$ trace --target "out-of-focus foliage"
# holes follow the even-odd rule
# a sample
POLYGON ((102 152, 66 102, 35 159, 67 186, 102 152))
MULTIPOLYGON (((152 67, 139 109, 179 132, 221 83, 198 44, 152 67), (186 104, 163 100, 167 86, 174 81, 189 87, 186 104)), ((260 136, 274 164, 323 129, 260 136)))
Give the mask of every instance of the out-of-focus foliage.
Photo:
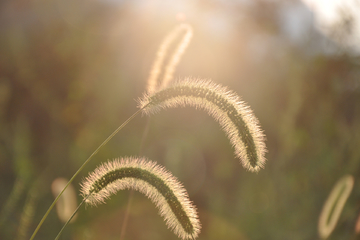
MULTIPOLYGON (((0 239, 28 239, 52 201, 51 182, 58 177, 70 178, 85 160, 103 140, 136 110, 136 101, 145 90, 147 77, 158 46, 164 36, 184 18, 194 29, 194 36, 175 74, 176 78, 187 76, 208 78, 237 92, 252 108, 267 136, 268 160, 264 169, 257 174, 246 172, 235 158, 225 135, 207 114, 190 108, 163 111, 150 119, 149 132, 142 146, 142 154, 162 164, 182 182, 199 211, 200 220, 203 226, 199 239, 317 239, 317 222, 324 202, 337 180, 348 173, 355 177, 354 189, 344 208, 337 226, 329 239, 355 239, 354 230, 360 207, 360 63, 356 55, 343 51, 314 28, 303 29, 290 24, 291 31, 303 31, 297 35, 288 35, 285 15, 292 9, 290 4, 302 4, 295 1, 218 1, 213 0, 193 1, 95 1, 67 1, 17 0, 1 2, 0 11, 0 239), (26 225, 21 225, 26 214, 23 209, 30 209, 26 225), (326 46, 335 50, 325 51, 326 46)), ((129 193, 124 190, 103 206, 80 210, 77 220, 66 229, 62 239, 118 239, 127 205, 129 193)), ((165 225, 150 201, 140 194, 134 193, 125 239, 178 239, 165 225)), ((146 117, 137 117, 102 149, 74 182, 75 189, 83 176, 107 159, 138 154, 146 124, 146 117)), ((63 225, 53 210, 35 239, 52 239, 63 225)))

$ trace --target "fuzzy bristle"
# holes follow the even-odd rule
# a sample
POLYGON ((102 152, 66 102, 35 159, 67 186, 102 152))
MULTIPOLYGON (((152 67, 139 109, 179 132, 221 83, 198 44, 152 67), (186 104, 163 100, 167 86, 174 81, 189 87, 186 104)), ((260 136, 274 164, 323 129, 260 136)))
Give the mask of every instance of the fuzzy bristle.
POLYGON ((149 114, 155 113, 162 109, 188 105, 206 110, 209 114, 217 120, 226 133, 235 150, 235 155, 240 159, 243 166, 250 171, 255 172, 259 171, 264 166, 266 149, 264 141, 265 137, 259 126, 259 122, 250 109, 236 94, 219 85, 215 84, 208 80, 203 80, 186 79, 186 80, 177 82, 166 88, 150 95, 146 95, 140 100, 139 107, 142 108, 144 113, 149 114))
POLYGON ((194 239, 198 236, 201 226, 197 214, 196 209, 189 199, 186 191, 176 178, 162 167, 159 166, 154 163, 143 158, 123 158, 102 164, 83 181, 81 191, 84 198, 87 197, 86 204, 95 205, 102 203, 113 194, 120 190, 127 189, 134 189, 146 195, 159 209, 160 215, 164 217, 167 225, 170 228, 182 239, 194 239))
POLYGON ((159 48, 148 79, 147 84, 147 92, 152 93, 159 89, 157 88, 165 88, 172 79, 174 71, 180 60, 182 55, 189 44, 193 34, 192 27, 188 24, 183 23, 177 27, 166 36, 159 48), (164 62, 168 54, 169 49, 171 44, 178 39, 182 32, 184 32, 180 41, 172 53, 171 57, 165 67, 164 62), (162 83, 158 79, 164 67, 164 71, 162 83))

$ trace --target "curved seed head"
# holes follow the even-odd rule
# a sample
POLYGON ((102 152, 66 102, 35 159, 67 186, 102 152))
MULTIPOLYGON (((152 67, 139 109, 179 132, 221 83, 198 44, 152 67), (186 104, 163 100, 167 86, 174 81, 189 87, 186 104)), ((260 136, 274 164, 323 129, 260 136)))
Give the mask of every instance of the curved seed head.
POLYGON ((81 185, 82 187, 81 191, 84 198, 88 196, 86 203, 92 205, 96 205, 103 202, 113 194, 120 190, 127 189, 134 189, 146 195, 158 208, 161 216, 163 216, 168 227, 172 229, 181 239, 194 239, 198 236, 201 227, 195 207, 189 199, 186 191, 176 178, 162 167, 158 166, 153 162, 140 158, 122 158, 103 164, 99 167, 86 178, 81 185))
POLYGON ((235 150, 235 155, 240 159, 243 166, 249 171, 256 172, 262 168, 266 160, 265 157, 266 149, 264 141, 265 137, 262 130, 260 129, 258 121, 248 106, 234 93, 221 86, 214 83, 208 80, 201 80, 188 79, 176 83, 164 89, 149 95, 146 94, 139 102, 139 107, 142 108, 144 113, 148 114, 155 113, 162 109, 188 105, 206 110, 209 114, 217 120, 226 133, 235 150))
POLYGON ((354 182, 354 177, 350 175, 346 175, 339 180, 335 185, 324 204, 322 211, 320 215, 318 225, 318 229, 319 235, 321 239, 325 239, 330 236, 336 225, 338 221, 344 206, 353 188, 354 182))
POLYGON ((159 87, 162 88, 166 87, 171 80, 172 80, 174 71, 180 60, 182 55, 189 44, 193 34, 192 27, 188 24, 181 24, 168 34, 163 41, 158 50, 157 55, 152 67, 147 83, 147 92, 152 93, 158 89, 159 87), (185 32, 180 41, 174 50, 165 68, 165 72, 163 75, 163 79, 161 84, 158 79, 164 67, 164 62, 168 54, 169 49, 171 44, 175 42, 181 35, 182 32, 185 32))

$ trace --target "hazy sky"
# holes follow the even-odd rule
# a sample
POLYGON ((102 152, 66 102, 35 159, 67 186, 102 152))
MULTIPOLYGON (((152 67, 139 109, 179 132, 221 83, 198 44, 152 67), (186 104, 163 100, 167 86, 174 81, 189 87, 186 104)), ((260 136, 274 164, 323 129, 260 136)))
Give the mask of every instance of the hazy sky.
POLYGON ((357 49, 358 53, 360 50, 360 0, 303 0, 304 3, 314 12, 316 21, 317 27, 327 35, 335 35, 335 40, 343 43, 351 48, 357 49), (334 33, 334 28, 338 30, 334 33), (346 36, 349 38, 341 39, 346 36))

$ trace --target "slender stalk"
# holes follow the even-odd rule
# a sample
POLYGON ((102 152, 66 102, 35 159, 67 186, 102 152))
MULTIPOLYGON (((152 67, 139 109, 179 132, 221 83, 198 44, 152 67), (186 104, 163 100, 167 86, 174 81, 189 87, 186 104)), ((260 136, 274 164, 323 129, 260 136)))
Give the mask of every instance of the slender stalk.
POLYGON ((90 156, 77 171, 72 177, 61 192, 59 194, 53 202, 43 217, 34 231, 30 239, 31 240, 33 240, 39 229, 40 228, 50 212, 53 208, 62 194, 74 179, 85 166, 100 149, 108 142, 113 138, 115 134, 116 134, 124 127, 136 116, 141 112, 143 108, 141 108, 137 111, 131 116, 122 124, 106 139, 99 146, 90 156))
POLYGON ((61 234, 65 228, 75 215, 78 211, 82 205, 90 195, 91 193, 86 197, 85 197, 73 213, 64 225, 56 237, 55 240, 58 240, 61 234))

